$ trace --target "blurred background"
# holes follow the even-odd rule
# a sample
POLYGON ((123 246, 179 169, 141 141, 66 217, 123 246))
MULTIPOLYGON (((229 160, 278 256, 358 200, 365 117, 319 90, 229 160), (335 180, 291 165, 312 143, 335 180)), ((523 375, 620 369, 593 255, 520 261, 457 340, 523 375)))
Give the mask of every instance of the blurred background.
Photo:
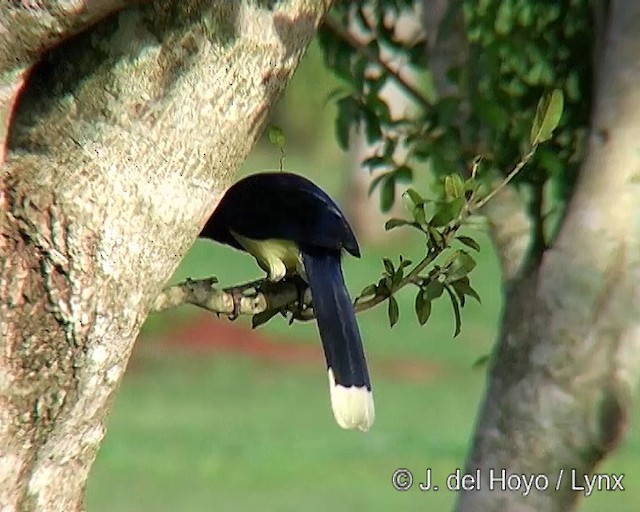
MULTIPOLYGON (((413 471, 417 481, 423 481, 425 468, 431 468, 436 482, 464 465, 466 451, 485 381, 485 367, 475 368, 474 363, 491 351, 501 307, 500 275, 491 246, 486 236, 473 234, 484 243, 471 279, 482 300, 482 306, 470 300, 463 310, 462 335, 453 339, 454 325, 449 304, 436 302, 431 318, 423 328, 415 319, 413 293, 399 293, 400 321, 390 329, 385 304, 358 316, 368 356, 376 403, 377 422, 368 434, 340 430, 331 414, 325 365, 314 323, 288 325, 280 316, 257 330, 251 330, 249 317, 232 322, 190 307, 151 316, 143 328, 108 423, 108 432, 88 481, 87 511, 164 511, 189 510, 330 511, 448 510, 456 497, 449 491, 422 493, 415 487, 406 493, 395 491, 390 483, 393 470, 402 466, 413 471)), ((286 143, 285 169, 306 175, 326 190, 348 211, 360 238, 363 257, 344 259, 344 271, 352 297, 380 276, 382 257, 420 257, 422 237, 400 230, 386 236, 376 198, 366 200, 368 170, 354 175, 354 157, 339 150, 334 135, 335 105, 326 99, 339 83, 325 67, 318 46, 312 45, 272 120, 285 131, 286 143)), ((198 240, 177 271, 171 282, 216 275, 224 287, 262 277, 262 272, 247 254, 198 240)), ((626 492, 600 493, 585 499, 582 510, 637 511, 634 489, 640 488, 640 433, 636 406, 629 436, 600 470, 625 475, 626 492)), ((279 168, 280 150, 265 139, 256 147, 242 169, 243 174, 279 168)), ((427 187, 431 178, 426 167, 415 177, 414 187, 427 187)))

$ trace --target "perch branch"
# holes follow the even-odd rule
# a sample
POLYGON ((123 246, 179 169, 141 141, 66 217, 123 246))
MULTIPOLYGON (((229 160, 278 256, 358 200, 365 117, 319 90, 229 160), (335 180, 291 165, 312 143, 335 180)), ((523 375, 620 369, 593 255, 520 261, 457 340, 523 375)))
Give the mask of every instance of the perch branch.
MULTIPOLYGON (((233 320, 239 315, 256 315, 267 312, 290 312, 292 319, 304 321, 316 318, 312 309, 311 295, 306 284, 304 294, 301 294, 300 285, 287 280, 275 283, 265 279, 223 289, 212 286, 217 283, 216 277, 200 280, 190 279, 164 289, 152 303, 151 310, 156 312, 186 304, 192 304, 217 314, 229 315, 233 320)), ((389 290, 383 293, 378 293, 365 300, 356 300, 354 306, 357 313, 370 309, 385 301, 399 290, 410 284, 414 285, 421 280, 420 274, 444 251, 449 247, 450 242, 467 217, 486 205, 528 162, 535 152, 535 145, 504 179, 484 198, 477 200, 474 191, 456 221, 442 231, 443 242, 437 246, 432 246, 424 257, 411 271, 389 290)))
POLYGON ((200 280, 194 280, 190 279, 164 289, 155 299, 151 307, 152 311, 158 312, 185 304, 192 304, 215 313, 233 316, 238 314, 253 315, 272 310, 277 311, 295 303, 299 297, 299 292, 295 284, 287 280, 277 283, 273 283, 265 279, 251 282, 232 287, 221 289, 214 286, 217 282, 217 278, 208 278, 200 280))
MULTIPOLYGON (((255 315, 269 311, 290 312, 295 320, 307 321, 315 318, 310 294, 307 287, 302 295, 297 285, 290 281, 273 282, 264 279, 222 289, 214 287, 218 280, 213 277, 199 280, 188 279, 183 282, 165 288, 153 301, 150 311, 159 312, 186 304, 191 304, 215 313, 230 316, 233 320, 238 315, 255 315), (297 304, 300 296, 304 297, 301 305, 297 304)), ((389 294, 375 295, 369 299, 356 301, 355 309, 358 314, 374 307, 405 286, 415 283, 420 274, 442 251, 436 249, 429 252, 393 289, 389 294)))

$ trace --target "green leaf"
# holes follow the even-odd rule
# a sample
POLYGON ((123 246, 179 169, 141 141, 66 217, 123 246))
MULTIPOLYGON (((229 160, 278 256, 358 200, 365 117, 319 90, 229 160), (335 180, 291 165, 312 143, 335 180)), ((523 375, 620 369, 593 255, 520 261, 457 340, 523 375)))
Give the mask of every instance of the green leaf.
POLYGON ((512 31, 515 19, 514 18, 514 6, 512 2, 501 2, 499 5, 494 23, 496 33, 503 36, 508 34, 512 31))
POLYGON ((438 203, 436 207, 436 211, 430 223, 432 226, 439 227, 445 226, 458 217, 464 205, 464 198, 458 198, 451 201, 438 203))
POLYGON ((368 63, 366 59, 359 56, 353 64, 351 69, 351 73, 353 81, 352 85, 353 85, 355 90, 359 91, 363 90, 363 87, 366 79, 365 74, 368 63))
POLYGON ((427 299, 430 301, 439 298, 442 294, 444 290, 444 284, 437 279, 430 281, 424 289, 425 297, 427 299))
POLYGON ((473 363, 472 368, 475 369, 479 369, 486 366, 490 360, 490 354, 485 354, 481 356, 473 363))
POLYGON ((375 284, 373 284, 366 286, 361 292, 358 298, 362 298, 370 296, 375 296, 377 291, 377 288, 375 284))
POLYGON ((447 282, 451 282, 456 281, 464 277, 475 268, 476 262, 470 254, 463 250, 459 250, 454 253, 454 256, 447 268, 447 282))
POLYGON ((426 215, 424 207, 424 205, 418 205, 420 206, 416 206, 412 212, 412 214, 416 223, 420 226, 427 224, 426 219, 426 215))
POLYGON ((411 265, 412 263, 412 261, 407 259, 404 259, 402 255, 400 255, 400 263, 399 268, 402 269, 403 269, 411 265))
POLYGON ((373 111, 366 107, 363 112, 363 121, 365 129, 365 136, 367 144, 372 145, 376 143, 381 140, 382 136, 382 131, 380 127, 380 121, 378 117, 373 111))
POLYGON ((464 195, 464 184, 460 176, 455 174, 445 176, 445 181, 444 186, 446 195, 449 200, 460 198, 464 195))
POLYGON ((395 290, 399 285, 404 276, 404 272, 403 268, 400 267, 393 275, 392 282, 392 286, 395 290))
POLYGON ((344 150, 348 150, 350 132, 352 125, 360 120, 360 106, 356 99, 350 95, 337 101, 338 114, 336 120, 336 134, 339 145, 344 150))
POLYGON ((468 276, 464 276, 466 277, 452 283, 451 284, 460 297, 469 296, 475 299, 479 304, 481 301, 479 294, 471 287, 468 276))
POLYGON ((465 295, 457 290, 455 286, 453 286, 453 289, 458 299, 460 307, 462 308, 465 306, 466 300, 465 295))
POLYGON ((556 89, 550 94, 545 95, 539 100, 531 129, 530 142, 532 147, 548 140, 552 137, 553 132, 558 125, 562 116, 564 99, 561 90, 556 89))
POLYGON ((393 264, 391 260, 384 258, 383 261, 384 266, 387 274, 392 275, 395 273, 395 269, 393 264))
POLYGON ((272 309, 271 310, 267 310, 252 316, 252 328, 254 329, 266 323, 280 311, 272 309))
POLYGON ((399 316, 399 309, 397 301, 393 296, 389 296, 388 315, 391 328, 397 323, 399 316))
POLYGON ((349 92, 346 88, 342 87, 337 87, 330 91, 327 95, 323 102, 322 107, 323 108, 324 108, 330 103, 340 96, 343 96, 349 92))
POLYGON ((372 196, 371 195, 377 187, 383 180, 387 178, 388 174, 389 173, 385 173, 377 176, 372 180, 368 190, 368 196, 372 196))
POLYGON ((446 286, 445 288, 451 300, 453 310, 454 314, 455 326, 454 338, 460 334, 461 330, 461 319, 460 310, 459 306, 458 301, 454 293, 450 287, 446 286))
POLYGON ((394 180, 402 182, 410 182, 413 177, 413 170, 409 167, 405 165, 399 166, 394 172, 394 180))
MULTIPOLYGON (((374 83, 371 79, 368 83, 371 87, 369 94, 367 94, 365 102, 367 108, 373 112, 376 118, 380 123, 387 124, 391 121, 391 117, 389 107, 386 101, 374 89, 374 83)), ((381 88, 384 83, 384 80, 378 82, 381 88)))
POLYGON ((397 218, 390 218, 385 224, 385 230, 390 230, 395 228, 398 227, 412 224, 411 222, 403 219, 397 218))
POLYGON ((390 290, 389 286, 391 281, 388 275, 384 275, 384 276, 380 278, 377 284, 376 295, 383 296, 387 296, 390 294, 390 290))
POLYGON ((398 143, 397 139, 395 137, 385 138, 383 149, 383 156, 390 162, 391 162, 398 143))
POLYGON ((380 207, 383 212, 388 212, 393 205, 395 198, 395 180, 392 176, 388 176, 383 182, 380 194, 380 207))
POLYGON ((285 138, 283 130, 277 126, 270 126, 268 131, 268 135, 270 143, 277 146, 281 148, 285 146, 285 138))
POLYGON ((424 200, 420 194, 416 190, 412 188, 408 188, 403 194, 402 196, 406 201, 412 205, 408 208, 410 212, 413 207, 424 204, 424 200))
POLYGON ((386 165, 389 163, 388 160, 381 156, 372 156, 362 161, 362 166, 368 167, 370 171, 374 170, 378 168, 386 165))
POLYGON ((458 236, 455 238, 463 244, 477 251, 478 252, 480 252, 480 246, 473 238, 466 236, 458 236))
POLYGON ((427 298, 425 293, 421 289, 416 296, 415 309, 418 321, 420 325, 424 325, 427 321, 431 313, 431 301, 427 298))
POLYGON ((412 213, 413 211, 416 207, 414 203, 410 197, 405 191, 401 196, 401 200, 403 204, 403 205, 408 212, 412 213))

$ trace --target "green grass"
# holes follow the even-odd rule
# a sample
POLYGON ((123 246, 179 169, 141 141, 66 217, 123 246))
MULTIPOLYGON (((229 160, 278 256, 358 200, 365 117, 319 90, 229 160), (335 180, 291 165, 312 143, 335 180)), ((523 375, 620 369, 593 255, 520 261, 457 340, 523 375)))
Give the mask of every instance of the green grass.
MULTIPOLYGON (((284 365, 239 355, 195 353, 153 342, 155 337, 194 321, 197 310, 188 308, 152 316, 144 327, 145 334, 137 345, 109 419, 108 432, 89 478, 86 504, 88 512, 239 511, 375 512, 424 510, 443 511, 451 508, 456 495, 446 491, 423 494, 416 489, 401 494, 391 487, 391 474, 398 466, 412 469, 418 482, 427 467, 439 481, 463 464, 484 384, 484 371, 471 369, 474 362, 489 351, 496 334, 501 294, 496 263, 486 239, 472 281, 483 299, 482 306, 472 301, 463 309, 463 332, 453 340, 453 318, 446 299, 437 304, 426 327, 419 327, 413 313, 413 295, 400 293, 401 318, 395 329, 389 328, 384 305, 358 316, 368 352, 376 398, 377 420, 369 434, 343 431, 336 426, 329 408, 326 372, 320 359, 317 364, 284 365)), ((332 129, 335 105, 325 103, 329 91, 341 84, 324 69, 318 47, 313 44, 278 108, 274 122, 284 127, 287 140, 286 168, 310 176, 338 200, 346 182, 345 157, 335 151, 332 129), (300 154, 290 153, 291 146, 299 148, 300 154)), ((599 470, 625 474, 626 493, 600 493, 585 500, 585 511, 636 512, 640 482, 640 408, 634 408, 630 433, 612 458, 599 470)), ((213 244, 198 241, 182 263, 173 280, 216 275, 224 285, 235 284, 262 276, 251 257, 213 244)), ((405 245, 374 249, 364 246, 363 259, 346 258, 344 263, 349 289, 355 294, 380 275, 382 255, 420 257, 419 240, 409 238, 405 245)), ((319 345, 314 323, 289 325, 277 318, 262 328, 276 340, 283 337, 319 345)), ((242 173, 279 168, 279 149, 263 145, 246 163, 242 173)), ((418 183, 424 185, 429 179, 417 170, 418 183)))
MULTIPOLYGON (((456 495, 445 490, 424 494, 415 489, 401 494, 391 487, 391 474, 396 467, 411 468, 419 482, 426 467, 433 470, 434 479, 441 479, 463 465, 484 383, 484 371, 471 369, 474 362, 489 351, 497 330, 501 296, 498 268, 486 238, 471 280, 483 299, 482 306, 472 301, 463 309, 463 334, 453 340, 453 319, 447 299, 438 302, 426 327, 420 327, 414 317, 412 293, 399 294, 401 317, 394 330, 389 328, 385 305, 358 316, 368 351, 378 415, 373 429, 367 434, 343 431, 336 426, 329 409, 326 373, 322 363, 290 365, 262 361, 241 355, 193 353, 153 342, 154 336, 193 322, 198 313, 193 307, 152 316, 144 327, 145 335, 138 344, 109 419, 107 435, 88 481, 87 511, 275 511, 344 512, 404 510, 449 510, 456 495)), ((196 242, 172 280, 216 275, 223 285, 235 284, 262 276, 251 257, 207 242, 196 242)), ((640 439, 636 406, 629 437, 601 470, 625 474, 626 493, 602 493, 585 500, 585 511, 636 512, 640 480, 640 439)), ((346 258, 344 264, 348 285, 354 295, 379 276, 382 256, 403 254, 414 259, 420 256, 419 238, 409 238, 404 245, 376 249, 364 247, 362 259, 346 258)), ((345 183, 344 162, 340 155, 322 153, 313 155, 287 155, 286 168, 309 176, 338 199, 345 183)), ((274 338, 319 344, 314 323, 289 325, 279 318, 260 328, 274 338)), ((275 148, 263 149, 248 160, 243 172, 278 168, 279 151, 275 148)))
MULTIPOLYGON (((327 402, 326 377, 324 369, 261 364, 244 357, 205 358, 178 353, 158 354, 148 345, 140 349, 124 385, 110 423, 110 430, 92 474, 88 496, 88 510, 278 510, 391 510, 400 498, 417 507, 424 498, 418 494, 399 496, 389 485, 391 471, 397 466, 420 467, 427 464, 442 471, 461 463, 480 383, 479 375, 447 376, 419 383, 377 375, 376 397, 380 415, 374 429, 368 435, 342 431, 334 425, 327 402), (443 432, 443 417, 448 428, 443 432)), ((450 497, 434 496, 433 504, 447 505, 450 497)))
MULTIPOLYGON (((332 511, 449 510, 456 495, 447 491, 424 494, 415 489, 403 494, 393 490, 390 481, 393 469, 404 466, 414 471, 418 482, 427 466, 440 479, 464 464, 465 453, 484 384, 484 372, 471 369, 473 362, 488 351, 495 336, 500 304, 500 290, 496 263, 485 240, 473 281, 483 299, 482 306, 471 301, 463 311, 463 334, 452 340, 453 322, 449 304, 443 299, 426 326, 420 329, 413 313, 413 295, 400 294, 401 320, 393 330, 389 328, 384 306, 361 315, 359 320, 369 354, 376 399, 377 421, 370 433, 344 432, 335 425, 329 409, 326 376, 322 363, 293 366, 261 361, 240 355, 192 353, 152 342, 154 334, 194 320, 194 308, 152 317, 132 359, 108 425, 108 433, 89 479, 87 498, 88 512, 114 510, 126 512, 159 511, 257 510, 264 511, 332 511), (434 370, 416 374, 390 365, 394 360, 434 370)), ((224 284, 243 282, 261 274, 250 257, 210 243, 198 242, 184 261, 173 280, 216 274, 224 284)), ((630 493, 602 493, 587 500, 585 510, 637 511, 633 489, 640 485, 640 441, 636 428, 603 470, 628 473, 625 483, 630 493)), ((383 250, 365 248, 363 259, 345 258, 345 271, 351 291, 356 292, 379 275, 381 255, 397 254, 399 247, 383 250)), ((274 337, 299 338, 301 343, 319 343, 313 323, 290 326, 277 318, 262 329, 274 337)), ((405 255, 418 257, 420 248, 415 241, 400 248, 405 255)), ((327 174, 324 186, 338 190, 327 174)))

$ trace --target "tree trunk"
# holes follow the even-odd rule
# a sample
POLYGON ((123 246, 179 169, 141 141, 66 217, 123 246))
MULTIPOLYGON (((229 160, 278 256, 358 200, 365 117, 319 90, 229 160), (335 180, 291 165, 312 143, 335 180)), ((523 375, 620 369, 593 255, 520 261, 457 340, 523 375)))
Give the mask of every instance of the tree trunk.
POLYGON ((632 392, 640 372, 640 283, 637 272, 640 267, 640 189, 638 185, 640 124, 640 3, 613 0, 599 63, 590 144, 577 187, 556 243, 544 255, 538 266, 508 284, 502 330, 491 364, 487 393, 480 412, 466 471, 480 473, 480 489, 460 494, 457 511, 568 511, 576 508, 583 493, 577 489, 619 442, 626 430, 632 392), (515 490, 501 490, 501 469, 509 473, 537 478, 529 494, 522 486, 515 490))
POLYGON ((149 3, 117 11, 124 2, 106 0, 102 2, 43 2, 27 10, 19 1, 0 6, 0 256, 0 504, 3 511, 81 511, 86 478, 104 433, 105 418, 150 304, 194 240, 208 214, 261 133, 271 109, 290 78, 330 2, 306 0, 275 2, 180 1, 149 3))

